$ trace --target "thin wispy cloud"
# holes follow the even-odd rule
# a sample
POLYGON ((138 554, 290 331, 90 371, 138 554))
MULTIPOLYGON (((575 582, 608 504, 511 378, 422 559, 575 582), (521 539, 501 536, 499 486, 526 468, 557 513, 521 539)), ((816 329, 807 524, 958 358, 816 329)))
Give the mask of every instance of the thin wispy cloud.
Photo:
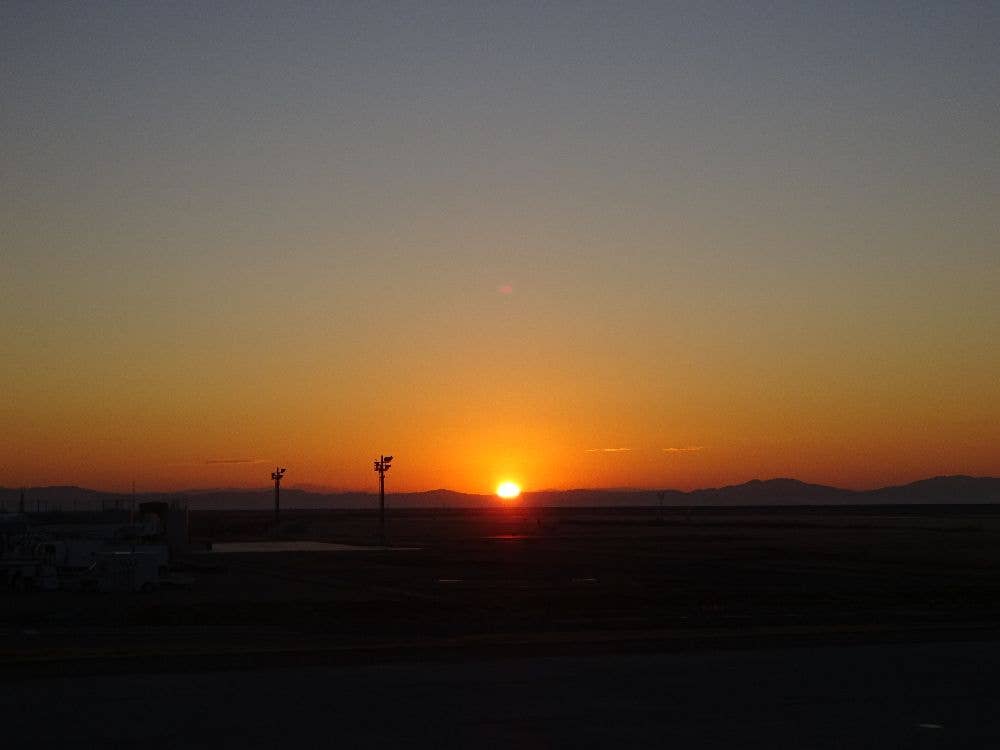
POLYGON ((703 450, 705 448, 702 446, 687 446, 683 447, 671 447, 661 449, 665 453, 682 453, 695 452, 703 450))
POLYGON ((586 449, 585 452, 603 452, 608 453, 627 452, 632 450, 632 448, 626 447, 607 447, 603 448, 596 448, 586 449))

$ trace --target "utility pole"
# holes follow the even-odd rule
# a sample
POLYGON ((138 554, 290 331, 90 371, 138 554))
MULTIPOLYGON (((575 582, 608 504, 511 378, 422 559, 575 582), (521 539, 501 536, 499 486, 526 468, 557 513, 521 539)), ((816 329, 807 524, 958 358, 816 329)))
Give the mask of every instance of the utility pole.
POLYGON ((280 483, 285 473, 286 468, 276 467, 276 471, 272 472, 271 477, 274 482, 274 519, 276 526, 278 522, 280 514, 280 504, 279 500, 280 490, 280 483))
POLYGON ((20 491, 19 508, 19 513, 23 515, 25 512, 25 489, 22 487, 20 491))
POLYGON ((374 461, 374 469, 379 475, 380 499, 380 510, 379 537, 381 546, 386 546, 385 504, 384 482, 385 478, 385 474, 389 469, 394 456, 386 456, 382 455, 378 460, 374 461))

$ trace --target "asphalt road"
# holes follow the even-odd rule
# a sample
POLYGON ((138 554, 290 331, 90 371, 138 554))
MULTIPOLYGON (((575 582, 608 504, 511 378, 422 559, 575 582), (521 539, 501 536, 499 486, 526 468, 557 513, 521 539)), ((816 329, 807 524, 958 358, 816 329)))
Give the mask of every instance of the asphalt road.
POLYGON ((958 643, 826 646, 745 651, 564 657, 217 672, 50 677, 4 683, 0 717, 5 747, 68 747, 214 748, 377 747, 416 746, 541 748, 545 747, 880 748, 983 748, 1000 746, 1000 643, 958 643))

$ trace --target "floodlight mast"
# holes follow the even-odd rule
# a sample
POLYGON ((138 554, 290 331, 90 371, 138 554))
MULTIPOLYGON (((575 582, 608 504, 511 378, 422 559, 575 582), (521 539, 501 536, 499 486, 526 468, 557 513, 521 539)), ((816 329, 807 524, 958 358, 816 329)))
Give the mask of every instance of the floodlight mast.
POLYGON ((272 472, 271 477, 274 482, 274 520, 276 525, 278 523, 280 515, 280 504, 279 500, 280 492, 280 483, 286 471, 286 468, 276 467, 276 471, 272 472))
POLYGON ((384 486, 385 474, 389 469, 394 456, 389 456, 381 455, 379 459, 374 462, 374 471, 379 474, 380 504, 379 537, 381 546, 386 546, 385 502, 385 495, 384 486))

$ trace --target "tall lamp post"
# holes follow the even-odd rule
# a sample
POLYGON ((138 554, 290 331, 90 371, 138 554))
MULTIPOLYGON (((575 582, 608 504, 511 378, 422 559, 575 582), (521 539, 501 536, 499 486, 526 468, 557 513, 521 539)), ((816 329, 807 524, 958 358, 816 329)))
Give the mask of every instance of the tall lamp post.
POLYGON ((279 497, 280 493, 280 483, 284 475, 286 470, 285 468, 277 467, 275 471, 271 473, 271 477, 274 482, 274 520, 276 525, 279 521, 280 509, 279 497))
POLYGON ((385 474, 389 469, 394 456, 386 456, 382 455, 378 460, 374 461, 374 469, 379 475, 380 503, 380 511, 379 534, 380 542, 383 547, 386 546, 385 519, 385 493, 384 488, 385 474))

